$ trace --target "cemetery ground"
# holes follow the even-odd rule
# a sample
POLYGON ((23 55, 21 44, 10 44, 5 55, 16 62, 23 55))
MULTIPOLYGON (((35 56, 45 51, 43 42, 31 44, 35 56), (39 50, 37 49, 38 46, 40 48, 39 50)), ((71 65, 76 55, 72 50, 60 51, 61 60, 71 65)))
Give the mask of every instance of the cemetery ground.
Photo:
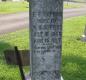
POLYGON ((64 2, 64 8, 77 8, 84 7, 86 3, 80 3, 68 2, 64 2))
MULTIPOLYGON (((64 78, 64 80, 86 80, 86 51, 85 46, 86 48, 86 44, 85 42, 81 42, 80 38, 83 33, 86 22, 86 16, 79 16, 81 17, 76 17, 68 19, 66 19, 64 20, 63 31, 63 41, 62 58, 62 67, 61 71, 64 78)), ((22 30, 21 30, 14 32, 6 34, 0 36, 0 46, 1 44, 0 49, 0 80, 21 80, 19 74, 18 66, 7 65, 3 59, 4 55, 3 51, 7 49, 12 48, 12 50, 15 45, 18 46, 19 49, 26 49, 31 48, 27 45, 30 44, 29 40, 29 36, 28 29, 24 29, 22 30)), ((29 69, 27 65, 25 68, 24 66, 24 69, 26 73, 28 72, 30 68, 29 69)))
POLYGON ((28 11, 28 9, 29 5, 28 7, 29 3, 25 1, 23 2, 0 2, 0 14, 5 14, 12 13, 21 12, 28 11))
MULTIPOLYGON (((28 7, 29 3, 25 1, 23 2, 0 2, 0 14, 5 14, 14 13, 28 11, 29 9, 29 5, 28 7)), ((84 3, 69 3, 71 2, 68 3, 64 2, 64 8, 78 8, 86 6, 85 5, 84 3)))
MULTIPOLYGON (((86 44, 80 41, 80 37, 82 34, 86 20, 86 17, 77 17, 79 18, 74 18, 68 19, 64 21, 63 34, 63 46, 62 67, 62 74, 64 78, 64 80, 86 80, 86 72, 85 74, 86 68, 85 70, 86 66, 86 61, 85 57, 86 59, 86 53, 85 55, 86 49, 85 51, 86 44)), ((9 49, 13 49, 15 45, 18 46, 19 49, 26 49, 31 48, 27 45, 31 42, 27 42, 29 41, 28 31, 29 30, 25 29, 23 30, 22 30, 6 34, 0 35, 0 80, 22 80, 20 79, 20 75, 19 71, 18 66, 14 65, 7 65, 4 58, 4 50, 9 49)), ((8 14, 9 13, 13 13, 25 11, 28 11, 27 5, 29 4, 25 2, 21 3, 14 3, 8 2, 7 4, 5 3, 1 3, 0 6, 0 14, 4 14, 4 13, 8 14), (13 7, 10 7, 11 6, 13 7)), ((77 6, 69 4, 67 7, 66 6, 65 4, 65 8, 75 8, 79 8, 80 6, 77 7, 77 6)), ((25 73, 29 73, 28 72, 30 68, 27 66, 25 66, 24 69, 25 73)))

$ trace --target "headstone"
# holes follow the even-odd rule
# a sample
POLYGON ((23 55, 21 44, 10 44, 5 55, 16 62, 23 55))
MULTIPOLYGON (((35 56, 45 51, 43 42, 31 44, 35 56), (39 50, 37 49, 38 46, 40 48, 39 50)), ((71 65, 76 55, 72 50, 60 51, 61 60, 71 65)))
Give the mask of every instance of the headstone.
POLYGON ((63 0, 30 0, 30 28, 31 36, 30 34, 31 42, 31 80, 61 80, 60 70, 61 68, 61 59, 62 43, 62 27, 63 11, 63 0))
POLYGON ((81 37, 81 41, 86 42, 86 24, 85 26, 84 33, 81 37))

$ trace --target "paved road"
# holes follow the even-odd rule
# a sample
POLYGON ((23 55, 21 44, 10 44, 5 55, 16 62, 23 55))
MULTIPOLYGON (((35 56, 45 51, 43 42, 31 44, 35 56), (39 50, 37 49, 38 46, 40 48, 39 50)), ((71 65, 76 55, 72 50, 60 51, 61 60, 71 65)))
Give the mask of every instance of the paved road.
POLYGON ((86 15, 86 7, 82 8, 74 9, 64 9, 64 14, 63 15, 64 19, 67 18, 73 17, 77 16, 86 15))
MULTIPOLYGON (((23 12, 21 13, 12 14, 4 15, 0 15, 0 34, 11 32, 15 31, 20 29, 27 28, 29 24, 29 18, 28 20, 29 16, 29 13, 27 12, 23 12)), ((82 8, 78 9, 64 9, 64 15, 63 13, 64 17, 63 15, 64 19, 67 18, 78 16, 82 15, 86 15, 86 9, 85 8, 82 8)))
POLYGON ((0 15, 0 34, 11 32, 21 29, 26 28, 27 27, 29 23, 29 18, 28 20, 29 15, 28 12, 24 12, 15 14, 4 15, 0 15))

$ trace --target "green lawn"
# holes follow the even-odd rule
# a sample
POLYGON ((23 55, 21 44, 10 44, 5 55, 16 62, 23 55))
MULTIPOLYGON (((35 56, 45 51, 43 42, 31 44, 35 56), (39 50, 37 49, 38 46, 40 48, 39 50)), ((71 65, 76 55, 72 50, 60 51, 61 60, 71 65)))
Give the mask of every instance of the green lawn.
MULTIPOLYGON (((29 46, 27 45, 29 44, 28 39, 29 39, 28 36, 28 31, 26 30, 23 30, 15 32, 5 35, 7 34, 5 34, 1 36, 0 37, 0 80, 21 80, 19 71, 18 66, 12 65, 7 65, 4 59, 4 52, 3 54, 4 50, 9 49, 14 49, 14 46, 18 46, 19 49, 28 49, 29 46)), ((29 66, 25 66, 24 68, 25 72, 28 72, 29 70, 29 66)))
POLYGON ((0 14, 13 13, 27 11, 29 11, 29 7, 28 9, 29 6, 29 3, 27 2, 0 2, 0 14))
MULTIPOLYGON (((29 11, 29 3, 24 1, 25 2, 0 2, 0 14, 3 14, 14 13, 26 11, 29 11)), ((79 8, 84 6, 86 4, 73 3, 74 4, 70 3, 66 4, 68 3, 64 3, 64 8, 79 8)))
POLYGON ((83 3, 75 3, 65 2, 64 4, 64 8, 77 8, 84 7, 86 5, 83 3))
MULTIPOLYGON (((63 35, 63 48, 62 53, 63 51, 62 58, 62 74, 64 78, 64 80, 86 80, 86 48, 85 50, 86 46, 86 43, 80 41, 80 37, 83 33, 83 30, 86 23, 86 16, 84 17, 78 17, 64 20, 63 35)), ((0 38, 0 80, 20 80, 19 71, 17 66, 14 66, 6 65, 5 61, 3 59, 3 51, 7 49, 12 48, 12 50, 15 45, 16 45, 20 48, 18 49, 25 49, 29 48, 30 50, 29 43, 30 43, 29 41, 29 37, 28 33, 29 34, 27 29, 23 30, 11 33, 5 35, 1 35, 0 38)), ((29 70, 25 68, 25 70, 29 71, 29 70)))
POLYGON ((84 17, 80 17, 68 19, 64 21, 63 34, 63 53, 62 62, 63 60, 62 64, 63 62, 62 67, 62 72, 64 79, 65 80, 86 80, 86 48, 85 50, 86 46, 86 43, 80 41, 80 38, 83 33, 84 28, 86 23, 86 16, 84 17))

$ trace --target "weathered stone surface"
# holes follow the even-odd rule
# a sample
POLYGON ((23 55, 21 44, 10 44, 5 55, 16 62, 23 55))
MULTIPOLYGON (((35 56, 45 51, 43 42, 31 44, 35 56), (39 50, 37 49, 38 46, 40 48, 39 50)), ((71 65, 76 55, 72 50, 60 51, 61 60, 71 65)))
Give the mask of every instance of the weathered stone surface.
MULTIPOLYGON (((14 50, 5 50, 4 53, 7 64, 12 65, 18 65, 17 62, 16 55, 14 50)), ((30 51, 28 50, 19 50, 21 58, 22 64, 22 66, 26 66, 30 65, 30 51)))
POLYGON ((63 15, 62 17, 63 9, 63 0, 30 0, 30 27, 31 37, 30 35, 31 39, 31 79, 34 80, 61 80, 60 72, 61 64, 61 57, 62 41, 62 21, 63 15))
MULTIPOLYGON (((27 75, 25 75, 25 79, 27 80, 31 80, 31 78, 30 73, 27 75)), ((61 80, 64 80, 62 76, 61 75, 61 80)))

